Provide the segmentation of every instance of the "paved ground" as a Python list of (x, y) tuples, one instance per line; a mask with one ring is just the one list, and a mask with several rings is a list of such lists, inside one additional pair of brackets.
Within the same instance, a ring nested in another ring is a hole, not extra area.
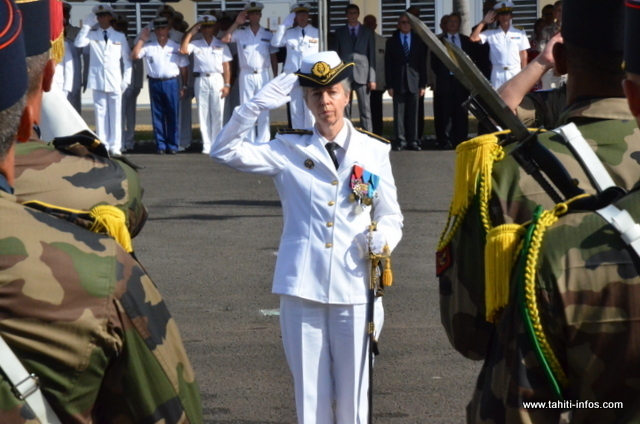
[[(282, 350), (277, 316), (264, 315), (261, 311), (278, 309), (278, 297), (269, 293), (282, 224), (281, 210), (276, 191), (270, 179), (241, 173), (216, 164), (206, 156), (197, 154), (180, 154), (176, 156), (129, 155), (133, 161), (145, 167), (141, 172), (150, 218), (142, 232), (135, 240), (136, 253), (162, 292), (180, 328), (199, 380), (206, 422), (212, 424), (295, 423), (292, 383)], [(420, 152), (392, 152), (392, 162), (405, 222), (404, 238), (394, 254), (395, 285), (385, 295), (386, 320), (380, 343), (382, 353), (376, 361), (374, 380), (374, 422), (394, 424), (464, 423), (464, 407), (470, 397), (479, 365), (464, 359), (451, 348), (439, 323), (437, 280), (434, 275), (434, 249), (446, 218), (452, 185), (453, 151), (424, 151)]]

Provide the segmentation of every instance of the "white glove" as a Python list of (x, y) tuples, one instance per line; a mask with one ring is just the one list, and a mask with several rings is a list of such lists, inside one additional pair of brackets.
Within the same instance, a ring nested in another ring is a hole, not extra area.
[(88, 27), (93, 27), (96, 23), (97, 25), (97, 19), (95, 14), (91, 13), (85, 18), (85, 19), (83, 22), (83, 26), (86, 25), (90, 26)]
[(122, 81), (121, 84), (121, 93), (124, 93), (128, 87), (129, 85), (126, 81)]
[(257, 113), (262, 111), (275, 109), (285, 104), (291, 100), (289, 94), (296, 83), (298, 83), (298, 76), (294, 74), (290, 74), (282, 73), (267, 84), (249, 101), (245, 104), (248, 108)]
[(383, 254), (385, 246), (387, 246), (387, 242), (386, 239), (382, 233), (377, 231), (368, 232), (367, 237), (369, 245), (369, 249), (371, 253), (378, 255)]
[(292, 12), (283, 20), (282, 25), (283, 25), (288, 28), (293, 26), (296, 15), (296, 13), (294, 12)]

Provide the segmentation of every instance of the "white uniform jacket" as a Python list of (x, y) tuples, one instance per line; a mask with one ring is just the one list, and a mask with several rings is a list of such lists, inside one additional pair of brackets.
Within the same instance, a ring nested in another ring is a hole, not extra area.
[(300, 68), (302, 58), (312, 54), (318, 53), (319, 49), (319, 30), (311, 25), (304, 27), (305, 34), (303, 38), (302, 33), (303, 28), (297, 27), (286, 29), (285, 25), (279, 25), (278, 29), (271, 40), (271, 45), (275, 47), (281, 47), (286, 46), (286, 60), (283, 68), (283, 72), (292, 73), (297, 72)]
[[(131, 52), (125, 35), (110, 28), (106, 30), (108, 35), (108, 42), (105, 43), (103, 31), (99, 26), (97, 30), (91, 30), (91, 27), (84, 24), (75, 41), (75, 46), (81, 48), (89, 45), (90, 51), (89, 70), (87, 87), (94, 90), (117, 93), (121, 93), (121, 84), (124, 80), (127, 84), (131, 84), (131, 72), (132, 64), (130, 56)], [(121, 59), (124, 66), (124, 73), (121, 68)]]
[[(344, 119), (349, 131), (346, 153), (337, 171), (317, 132), (310, 134), (279, 134), (267, 144), (258, 145), (243, 141), (255, 122), (256, 115), (244, 107), (236, 110), (213, 144), (210, 154), (213, 159), (239, 170), (273, 177), (282, 203), (284, 223), (273, 283), (273, 293), (295, 296), (323, 303), (344, 304), (366, 304), (370, 270), (370, 263), (365, 233), (373, 219), (378, 222), (378, 231), (383, 233), (391, 250), (401, 240), (403, 219), (397, 199), (396, 189), (389, 159), (389, 144), (368, 136), (354, 129), (349, 121)], [(368, 207), (358, 215), (354, 204), (349, 201), (351, 173), (355, 164), (381, 177), (372, 207)]]

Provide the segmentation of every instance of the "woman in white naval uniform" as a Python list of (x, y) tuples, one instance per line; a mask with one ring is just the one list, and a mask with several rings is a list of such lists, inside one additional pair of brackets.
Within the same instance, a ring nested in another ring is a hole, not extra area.
[[(229, 63), (232, 59), (229, 47), (215, 36), (217, 29), (216, 18), (211, 15), (204, 15), (199, 17), (196, 24), (188, 30), (183, 39), (180, 52), (186, 55), (194, 53), (194, 81), (195, 94), (198, 106), (199, 119), (203, 145), (202, 153), (209, 154), (212, 142), (222, 128), (224, 102), (229, 93), (230, 87), (230, 68)], [(200, 31), (204, 38), (192, 41), (192, 37)]]
[[(95, 114), (96, 132), (101, 141), (107, 144), (111, 154), (117, 155), (121, 154), (122, 142), (122, 94), (131, 82), (131, 73), (132, 65), (129, 45), (125, 35), (114, 30), (110, 24), (113, 14), (112, 6), (106, 5), (99, 5), (92, 9), (93, 13), (86, 18), (77, 36), (74, 45), (79, 48), (90, 46), (89, 74), (87, 87), (93, 90)], [(120, 69), (122, 60), (124, 72)], [(92, 30), (97, 21), (98, 27)]]
[[(490, 59), (492, 64), (491, 85), (496, 89), (520, 72), (527, 64), (527, 50), (531, 47), (527, 36), (524, 30), (513, 27), (512, 22), (512, 12), (514, 5), (511, 1), (501, 1), (496, 4), (493, 9), (488, 12), (481, 23), (477, 25), (470, 37), (471, 42), (489, 43), (490, 49)], [(498, 28), (482, 32), (483, 27), (492, 23), (497, 20)]]
[[(277, 59), (275, 54), (279, 50), (271, 45), (273, 34), (268, 30), (260, 26), (260, 21), (264, 5), (259, 2), (252, 1), (245, 4), (245, 9), (239, 13), (234, 23), (228, 30), (222, 39), (224, 43), (235, 42), (238, 48), (240, 102), (242, 104), (248, 101), (265, 85), (270, 81), (269, 68), (271, 66), (274, 77), (277, 73)], [(257, 120), (256, 132), (249, 132), (249, 139), (259, 144), (269, 142), (270, 135), (269, 111), (264, 111)], [(248, 27), (235, 31), (238, 27), (244, 23), (248, 17), (249, 23)]]
[[(286, 59), (282, 72), (293, 73), (298, 72), (303, 57), (319, 52), (319, 34), (318, 29), (309, 24), (309, 15), (310, 5), (306, 3), (298, 3), (291, 7), (291, 12), (279, 26), (271, 41), (271, 46), (280, 47), (286, 46)], [(291, 100), (290, 104), (291, 126), (298, 129), (311, 128), (315, 121), (312, 114), (306, 106), (302, 95), (303, 91), (300, 86), (295, 86), (290, 94)], [(294, 22), (298, 23), (296, 27), (291, 27)]]
[[(355, 129), (342, 115), (349, 98), (348, 79), (354, 64), (343, 64), (336, 52), (323, 52), (303, 58), (299, 74), (300, 84), (304, 86), (306, 103), (316, 120), (313, 130), (287, 130), (266, 144), (258, 145), (244, 140), (261, 111), (276, 108), (290, 100), (288, 95), (298, 79), (295, 74), (284, 74), (271, 81), (260, 93), (237, 109), (212, 146), (211, 157), (216, 161), (242, 171), (272, 176), (283, 206), (284, 225), (273, 282), (273, 293), (280, 295), (280, 319), (284, 350), (294, 379), (297, 413), (299, 423), (340, 424), (366, 423), (368, 410), (367, 394), (368, 383), (366, 318), (370, 269), (369, 251), (380, 253), (386, 244), (392, 250), (401, 239), (403, 218), (398, 204), (395, 184), (389, 159), (389, 144)], [(380, 178), (375, 193), (371, 192), (372, 207), (365, 207), (364, 212), (350, 200), (350, 180), (355, 164)], [(377, 297), (375, 312), (378, 331), (382, 324), (382, 300)], [(337, 144), (335, 163), (326, 146), (331, 142)], [(377, 231), (367, 232), (373, 220), (377, 222)], [(335, 422), (332, 404), (335, 400)]]

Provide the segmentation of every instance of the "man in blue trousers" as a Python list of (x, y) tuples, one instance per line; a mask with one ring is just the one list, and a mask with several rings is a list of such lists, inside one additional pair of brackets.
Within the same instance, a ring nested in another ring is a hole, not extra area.
[(180, 54), (180, 45), (169, 38), (169, 24), (167, 18), (161, 17), (153, 20), (154, 31), (157, 41), (149, 41), (151, 31), (148, 27), (143, 30), (132, 52), (132, 60), (145, 58), (145, 64), (149, 82), (149, 86), (153, 124), (158, 154), (176, 154), (179, 147), (179, 100), (185, 93), (187, 86), (187, 67), (189, 62), (187, 56)]

